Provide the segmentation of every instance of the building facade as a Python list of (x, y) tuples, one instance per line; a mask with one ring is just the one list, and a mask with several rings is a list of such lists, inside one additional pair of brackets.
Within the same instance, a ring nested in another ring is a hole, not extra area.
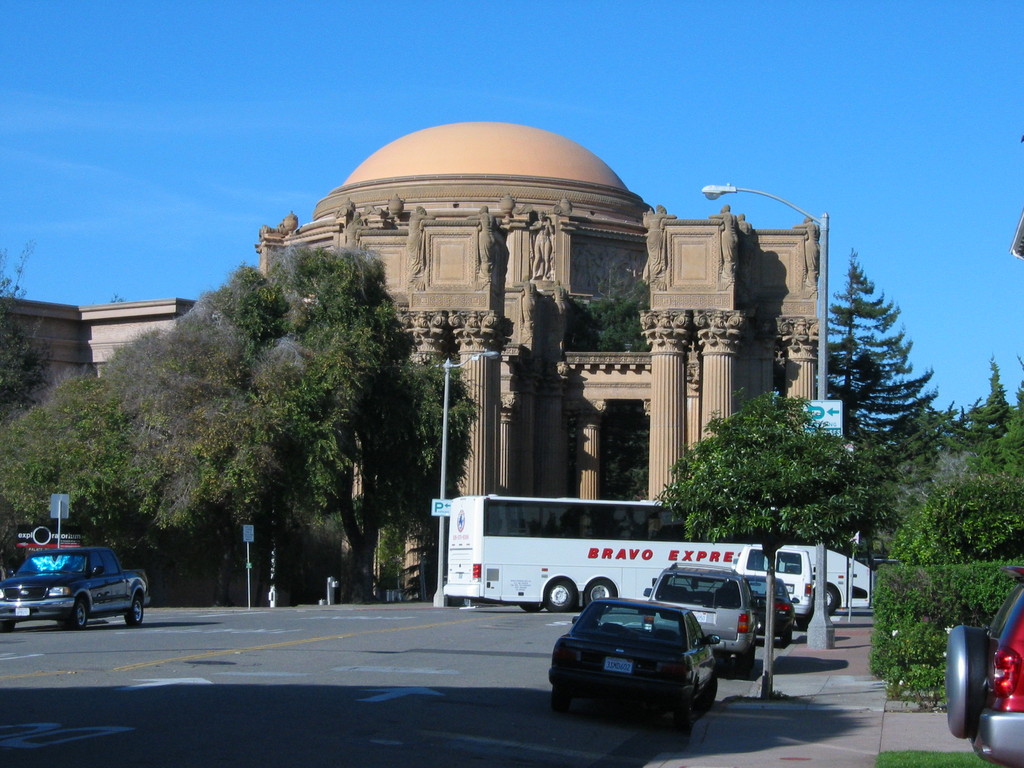
[[(262, 269), (269, 269), (277, 252), (289, 247), (359, 248), (378, 254), (386, 265), (389, 287), (424, 363), (457, 358), (479, 408), (463, 492), (595, 498), (600, 494), (602, 425), (611, 405), (620, 401), (641, 402), (650, 424), (648, 497), (655, 497), (669, 479), (670, 469), (687, 445), (699, 439), (711, 417), (731, 415), (740, 399), (771, 391), (812, 399), (817, 366), (817, 282), (820, 257), (817, 226), (810, 220), (787, 230), (757, 230), (727, 205), (707, 219), (685, 219), (644, 203), (602, 160), (575, 142), (547, 131), (504, 123), (460, 123), (418, 131), (381, 148), (317, 204), (307, 224), (290, 212), (277, 227), (263, 226), (256, 246)], [(641, 281), (648, 287), (650, 309), (637, 318), (650, 349), (611, 354), (574, 352), (565, 348), (570, 298), (599, 298), (609, 285)]]

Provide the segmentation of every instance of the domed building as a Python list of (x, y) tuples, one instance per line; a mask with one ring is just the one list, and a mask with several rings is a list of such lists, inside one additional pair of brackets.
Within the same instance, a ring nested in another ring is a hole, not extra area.
[[(620, 404), (642, 407), (650, 428), (648, 497), (657, 496), (686, 445), (699, 439), (710, 418), (732, 414), (739, 399), (773, 390), (811, 399), (816, 375), (818, 230), (811, 220), (787, 230), (757, 230), (727, 206), (709, 218), (683, 219), (647, 204), (601, 159), (574, 141), (534, 127), (474, 121), (430, 128), (401, 137), (371, 155), (316, 205), (307, 224), (291, 213), (276, 227), (263, 226), (256, 247), (264, 270), (282, 249), (295, 246), (358, 248), (375, 253), (384, 261), (390, 290), (424, 361), (458, 358), (480, 410), (472, 438), (473, 450), (461, 492), (594, 498), (601, 496), (602, 433)], [(636, 318), (651, 349), (602, 354), (565, 349), (572, 302), (600, 298), (609, 286), (643, 282), (651, 308)]]

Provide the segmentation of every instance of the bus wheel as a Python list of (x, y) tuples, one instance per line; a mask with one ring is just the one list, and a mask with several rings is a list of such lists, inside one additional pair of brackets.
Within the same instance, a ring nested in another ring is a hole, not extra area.
[(826, 591), (826, 605), (828, 615), (833, 615), (838, 611), (841, 606), (842, 598), (838, 588), (831, 584), (827, 584)]
[(617, 591), (614, 585), (610, 580), (603, 578), (598, 578), (589, 583), (586, 588), (584, 595), (584, 606), (594, 600), (617, 597)]
[(550, 612), (564, 612), (572, 610), (576, 607), (578, 600), (578, 591), (576, 587), (570, 580), (562, 578), (551, 581), (546, 590), (544, 600), (544, 607)]

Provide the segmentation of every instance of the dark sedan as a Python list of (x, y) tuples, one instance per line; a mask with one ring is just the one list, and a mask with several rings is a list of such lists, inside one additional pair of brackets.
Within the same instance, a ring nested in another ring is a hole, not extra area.
[[(784, 582), (776, 578), (775, 585), (775, 618), (774, 633), (782, 646), (787, 646), (792, 642), (795, 623), (795, 609)], [(746, 576), (753, 597), (752, 602), (753, 609), (756, 619), (756, 630), (759, 637), (765, 634), (766, 578), (761, 576)]]
[(710, 709), (717, 694), (718, 683), (711, 646), (720, 641), (717, 636), (704, 634), (695, 616), (688, 609), (654, 602), (617, 599), (592, 600), (574, 621), (572, 629), (555, 642), (549, 676), (552, 685), (551, 706), (555, 712), (567, 712), (573, 698), (608, 698), (642, 702), (672, 713), (676, 727), (689, 731), (694, 713)]

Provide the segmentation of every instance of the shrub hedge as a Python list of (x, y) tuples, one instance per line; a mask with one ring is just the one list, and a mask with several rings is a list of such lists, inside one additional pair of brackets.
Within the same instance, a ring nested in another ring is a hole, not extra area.
[(923, 566), (882, 565), (877, 572), (873, 599), (874, 625), (870, 663), (871, 673), (886, 682), (889, 698), (915, 700), (936, 705), (944, 700), (945, 649), (948, 632), (956, 625), (987, 626), (1010, 590), (1011, 580), (1001, 571), (1004, 561), (959, 565)]

